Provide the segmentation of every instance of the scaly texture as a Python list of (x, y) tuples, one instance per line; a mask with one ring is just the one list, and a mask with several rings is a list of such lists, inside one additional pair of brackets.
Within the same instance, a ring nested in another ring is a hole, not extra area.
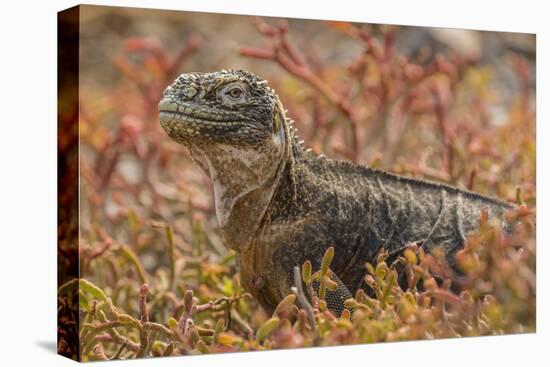
[(331, 268), (339, 288), (333, 293), (327, 293), (328, 307), (339, 315), (343, 309), (343, 300), (359, 288), (364, 288), (365, 262), (373, 263), (381, 249), (396, 254), (412, 243), (421, 244), (426, 251), (440, 245), (452, 265), (455, 252), (462, 246), (468, 233), (476, 229), (482, 210), (487, 209), (490, 217), (501, 218), (504, 211), (514, 206), (505, 202), (443, 184), (407, 178), (346, 162), (320, 157), (304, 149), (275, 92), (261, 79), (246, 71), (223, 71), (211, 73), (184, 73), (167, 88), (159, 105), (160, 123), (169, 136), (188, 148), (193, 159), (212, 178), (217, 217), (226, 245), (236, 250), (242, 283), (269, 312), (288, 294), (293, 283), (292, 268), (309, 259), (317, 270), (328, 246), (336, 248)]

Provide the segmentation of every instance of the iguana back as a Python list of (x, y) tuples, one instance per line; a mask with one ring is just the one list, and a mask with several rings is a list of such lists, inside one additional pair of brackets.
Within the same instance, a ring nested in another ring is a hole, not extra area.
[[(285, 257), (299, 265), (309, 258), (318, 267), (325, 250), (330, 246), (335, 246), (335, 256), (332, 263), (333, 270), (352, 293), (364, 284), (365, 262), (374, 263), (378, 252), (384, 249), (391, 253), (398, 253), (412, 243), (420, 244), (427, 251), (438, 245), (446, 252), (448, 261), (453, 265), (455, 252), (462, 247), (468, 233), (477, 228), (483, 210), (487, 209), (490, 217), (501, 217), (505, 210), (513, 208), (513, 204), (444, 184), (409, 178), (346, 162), (317, 157), (309, 153), (295, 154), (294, 173), (297, 189), (297, 201), (293, 205), (283, 198), (292, 196), (284, 188), (276, 195), (267, 215), (275, 221), (293, 218), (301, 226), (304, 218), (312, 219), (306, 230), (301, 230), (300, 240), (288, 245), (275, 254), (276, 258)], [(290, 187), (290, 181), (282, 187)]]

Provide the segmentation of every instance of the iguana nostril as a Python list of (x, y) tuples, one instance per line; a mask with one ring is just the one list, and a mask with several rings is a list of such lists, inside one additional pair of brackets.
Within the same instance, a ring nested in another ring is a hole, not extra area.
[(191, 99), (192, 98), (197, 94), (197, 90), (196, 87), (192, 86), (188, 86), (183, 90), (183, 94), (187, 99)]

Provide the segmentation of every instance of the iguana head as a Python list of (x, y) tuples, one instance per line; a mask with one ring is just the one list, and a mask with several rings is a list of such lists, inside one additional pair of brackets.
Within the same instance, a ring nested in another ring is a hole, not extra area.
[(227, 243), (233, 248), (250, 243), (281, 176), (291, 160), (291, 139), (283, 108), (278, 97), (265, 81), (246, 71), (221, 71), (209, 73), (186, 73), (179, 76), (165, 91), (159, 106), (159, 116), (160, 124), (169, 136), (177, 142), (186, 146), (195, 162), (209, 175), (213, 183), (217, 218)]
[(265, 81), (246, 71), (224, 71), (208, 73), (186, 73), (179, 76), (164, 92), (164, 98), (159, 102), (160, 124), (171, 138), (185, 145), (193, 144), (198, 145), (219, 143), (244, 148), (263, 146), (269, 144), (269, 140), (278, 137), (284, 117), (278, 97)]

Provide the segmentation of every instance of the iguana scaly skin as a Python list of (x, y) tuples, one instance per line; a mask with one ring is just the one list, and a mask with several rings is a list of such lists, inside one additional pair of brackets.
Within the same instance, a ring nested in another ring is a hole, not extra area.
[(240, 274), (243, 285), (255, 296), (267, 311), (272, 311), (293, 286), (293, 267), (310, 259), (315, 270), (319, 268), (322, 257), (329, 246), (334, 246), (335, 254), (331, 267), (339, 286), (338, 290), (327, 294), (328, 307), (339, 315), (343, 308), (343, 301), (359, 288), (364, 287), (365, 263), (374, 261), (381, 249), (396, 253), (413, 242), (422, 244), (425, 249), (441, 246), (452, 263), (454, 254), (463, 244), (468, 233), (477, 227), (482, 210), (487, 209), (491, 217), (501, 217), (504, 211), (514, 206), (505, 202), (443, 184), (407, 178), (347, 162), (320, 157), (303, 149), (278, 97), (265, 81), (246, 71), (221, 71), (210, 73), (189, 73), (180, 75), (164, 92), (164, 97), (159, 104), (160, 124), (171, 138), (187, 147), (192, 158), (210, 177), (213, 183), (216, 214), (226, 246), (237, 251)]

